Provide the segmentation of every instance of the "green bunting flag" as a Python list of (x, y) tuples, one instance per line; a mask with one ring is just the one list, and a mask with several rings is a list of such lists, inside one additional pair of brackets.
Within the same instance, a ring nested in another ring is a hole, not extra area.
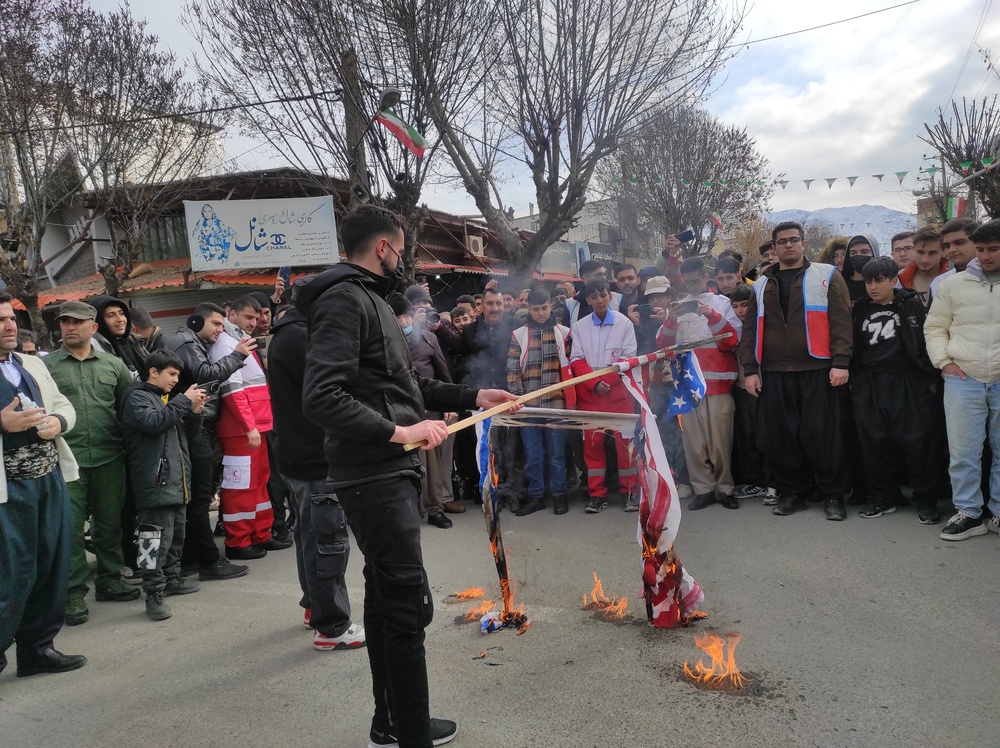
[(878, 179), (880, 183), (885, 175), (884, 173), (881, 174), (874, 174), (872, 175), (873, 177)]
[(803, 181), (805, 185), (808, 191), (810, 187), (812, 182), (816, 180), (814, 179), (805, 179), (801, 181)]
[(692, 183), (692, 181), (690, 180), (683, 180), (682, 183), (685, 186), (690, 186)]
[(859, 176), (848, 176), (846, 179), (848, 180), (850, 188), (851, 186), (852, 188), (859, 177)]
[(995, 161), (995, 157), (985, 157), (981, 159), (981, 161), (987, 171)]
[(961, 166), (963, 170), (963, 174), (967, 175), (970, 168), (973, 162), (971, 161), (964, 161), (960, 163), (960, 167)]
[(897, 177), (899, 184), (901, 185), (904, 178), (908, 175), (908, 171), (902, 171), (898, 172), (894, 172)]
[(825, 181), (827, 182), (829, 190), (830, 188), (831, 190), (833, 185), (837, 180), (838, 178), (826, 178)]
[(702, 182), (703, 185), (707, 187), (711, 187), (713, 184), (713, 182), (709, 180), (706, 180)]
[(926, 170), (927, 174), (934, 175), (940, 169), (937, 167), (928, 167)]
[(629, 184), (634, 186), (639, 184), (637, 183), (639, 183), (638, 179), (632, 178), (628, 180)]

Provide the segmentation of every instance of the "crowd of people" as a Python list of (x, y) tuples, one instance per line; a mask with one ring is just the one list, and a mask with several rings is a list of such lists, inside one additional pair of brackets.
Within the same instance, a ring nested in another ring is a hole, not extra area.
[[(579, 267), (580, 281), (510, 287), (496, 278), (444, 308), (426, 283), (399, 285), (402, 223), (388, 211), (364, 207), (342, 223), (347, 261), (286, 289), (280, 275), (273, 294), (254, 292), (221, 306), (203, 302), (174, 334), (159, 329), (147, 312), (106, 295), (60, 305), (60, 346), (45, 355), (29, 330), (18, 330), (10, 296), (0, 294), (0, 389), (5, 480), (0, 504), (0, 656), (16, 640), (18, 675), (75, 670), (86, 658), (59, 653), (52, 643), (61, 626), (88, 622), (89, 550), (96, 559), (94, 598), (98, 603), (144, 599), (147, 616), (157, 622), (172, 615), (166, 597), (196, 593), (202, 582), (244, 577), (251, 561), (294, 546), (304, 619), (317, 650), (368, 647), (377, 691), (372, 745), (394, 745), (403, 718), (424, 734), (446, 734), (455, 723), (427, 719), (422, 636), (433, 612), (419, 547), (419, 521), (447, 530), (470, 502), (480, 502), (484, 460), (494, 460), (502, 504), (521, 517), (545, 509), (564, 516), (574, 505), (597, 515), (614, 492), (625, 512), (639, 510), (638, 469), (629, 429), (548, 429), (544, 420), (492, 428), (486, 449), (481, 424), (449, 435), (445, 426), (477, 410), (546, 389), (532, 407), (588, 413), (635, 414), (637, 405), (617, 374), (604, 374), (573, 387), (555, 389), (561, 382), (676, 343), (709, 340), (693, 352), (705, 389), (698, 400), (681, 409), (673, 387), (678, 371), (669, 360), (653, 364), (644, 380), (679, 494), (691, 511), (758, 499), (784, 517), (820, 502), (827, 520), (845, 520), (849, 504), (870, 520), (914, 503), (919, 522), (939, 525), (944, 501), (955, 506), (939, 537), (953, 542), (1000, 529), (1000, 290), (1000, 223), (958, 219), (892, 237), (889, 256), (867, 234), (834, 239), (810, 262), (801, 224), (778, 224), (751, 269), (738, 252), (685, 258), (677, 237), (667, 237), (662, 254), (648, 267), (588, 260)], [(353, 622), (344, 578), (350, 552), (349, 523), (366, 561), (365, 626)]]

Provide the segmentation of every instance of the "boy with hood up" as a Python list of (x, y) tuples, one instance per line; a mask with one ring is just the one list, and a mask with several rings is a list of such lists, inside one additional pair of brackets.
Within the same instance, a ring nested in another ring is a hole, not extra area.
[(92, 298), (88, 303), (96, 309), (98, 329), (94, 338), (101, 350), (116, 356), (125, 363), (134, 381), (139, 381), (141, 369), (148, 353), (140, 337), (132, 333), (132, 324), (131, 313), (127, 304), (118, 298), (106, 295), (99, 295)]

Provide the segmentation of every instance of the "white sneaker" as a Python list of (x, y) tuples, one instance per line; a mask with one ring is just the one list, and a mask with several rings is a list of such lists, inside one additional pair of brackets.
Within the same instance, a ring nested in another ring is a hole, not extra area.
[(314, 631), (313, 642), (314, 648), (320, 651), (331, 651), (335, 650), (359, 648), (366, 645), (365, 633), (363, 627), (357, 624), (352, 623), (346, 631), (341, 635), (337, 637), (327, 637), (323, 635), (318, 631)]
[(767, 487), (766, 492), (762, 501), (762, 505), (767, 506), (775, 506), (779, 503), (781, 498), (778, 490), (772, 487)]
[(694, 495), (694, 491), (690, 485), (681, 483), (683, 484), (677, 484), (678, 496), (680, 499), (685, 500), (690, 498)]
[(984, 522), (985, 525), (988, 531), (995, 533), (1000, 534), (1000, 516), (992, 516)]

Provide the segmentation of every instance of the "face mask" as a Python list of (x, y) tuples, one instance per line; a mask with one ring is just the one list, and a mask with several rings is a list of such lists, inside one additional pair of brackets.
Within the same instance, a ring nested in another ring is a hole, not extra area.
[(412, 324), (402, 328), (404, 335), (408, 336), (412, 333), (413, 329), (413, 325)]
[(402, 263), (398, 263), (395, 270), (391, 270), (383, 258), (380, 262), (386, 279), (386, 289), (385, 296), (397, 291), (400, 291), (403, 287), (403, 276), (404, 278)]
[(853, 256), (848, 259), (850, 269), (860, 273), (864, 266), (873, 258), (869, 256)]

